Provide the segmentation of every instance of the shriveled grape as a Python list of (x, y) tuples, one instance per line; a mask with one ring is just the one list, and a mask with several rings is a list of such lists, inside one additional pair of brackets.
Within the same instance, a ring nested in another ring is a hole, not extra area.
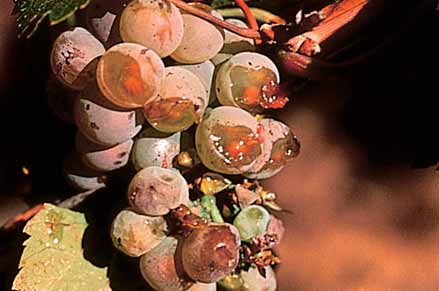
[(191, 279), (205, 283), (209, 283), (216, 282), (232, 272), (236, 268), (239, 261), (239, 257), (240, 239), (238, 230), (232, 225), (224, 223), (219, 224), (213, 223), (205, 227), (195, 229), (184, 241), (182, 249), (182, 261), (184, 269)]
[(187, 204), (189, 200), (189, 195), (187, 182), (181, 174), (176, 170), (167, 169), (159, 167), (149, 167), (143, 169), (136, 174), (131, 181), (128, 188), (128, 197), (130, 205), (137, 211), (143, 214), (155, 216), (160, 215), (164, 215), (181, 204)]
[(162, 240), (165, 239), (167, 226), (163, 217), (152, 217), (138, 214), (130, 210), (121, 210), (113, 221), (111, 229), (111, 236), (114, 246), (127, 255), (133, 257), (138, 257), (146, 253), (154, 248), (161, 243)]

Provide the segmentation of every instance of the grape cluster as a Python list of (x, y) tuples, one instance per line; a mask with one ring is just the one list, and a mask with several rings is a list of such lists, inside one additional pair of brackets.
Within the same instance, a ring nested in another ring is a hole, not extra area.
[[(55, 40), (51, 56), (52, 72), (58, 81), (51, 79), (51, 106), (64, 120), (73, 122), (77, 125), (76, 149), (66, 161), (64, 168), (67, 179), (73, 186), (82, 190), (93, 190), (105, 186), (109, 172), (131, 165), (132, 178), (126, 194), (129, 206), (115, 217), (111, 229), (111, 237), (116, 248), (130, 257), (140, 257), (140, 270), (147, 283), (156, 290), (216, 290), (217, 286), (230, 290), (276, 290), (276, 280), (272, 266), (279, 262), (272, 248), (278, 244), (283, 232), (282, 222), (269, 212), (275, 208), (274, 194), (264, 190), (256, 180), (272, 177), (300, 152), (300, 144), (288, 126), (279, 121), (260, 115), (264, 110), (282, 108), (288, 100), (280, 88), (280, 74), (275, 64), (266, 56), (258, 52), (253, 40), (243, 38), (179, 9), (167, 0), (134, 0), (126, 5), (109, 5), (104, 1), (95, 1), (89, 9), (87, 23), (89, 31), (79, 26), (63, 33)], [(205, 3), (189, 3), (197, 8), (221, 19), (221, 15)], [(226, 19), (229, 23), (245, 27), (245, 23), (236, 19)]]

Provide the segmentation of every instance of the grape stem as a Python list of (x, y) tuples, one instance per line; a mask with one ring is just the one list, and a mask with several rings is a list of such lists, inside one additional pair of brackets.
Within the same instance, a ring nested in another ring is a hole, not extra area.
[(216, 204), (216, 200), (215, 196), (211, 195), (204, 195), (201, 199), (201, 205), (205, 211), (209, 214), (212, 220), (213, 221), (217, 223), (221, 223), (225, 222)]
[[(268, 11), (263, 9), (251, 7), (250, 10), (255, 17), (257, 21), (265, 23), (269, 23), (273, 24), (284, 25), (287, 23), (283, 18)], [(218, 9), (217, 11), (224, 17), (232, 17), (245, 18), (245, 16), (243, 12), (240, 8), (225, 8), (223, 9)]]

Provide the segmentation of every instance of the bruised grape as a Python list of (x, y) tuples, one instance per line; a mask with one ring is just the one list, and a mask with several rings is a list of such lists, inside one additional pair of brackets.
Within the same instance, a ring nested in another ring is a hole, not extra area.
[(147, 102), (156, 97), (162, 85), (164, 77), (164, 64), (158, 55), (152, 50), (138, 44), (132, 43), (121, 43), (110, 48), (99, 61), (96, 73), (96, 77), (100, 88), (103, 94), (111, 102), (123, 108), (140, 108)]
[(102, 171), (112, 171), (120, 168), (126, 165), (129, 159), (131, 149), (133, 145), (133, 140), (131, 139), (117, 145), (111, 147), (98, 145), (86, 139), (82, 134), (78, 134), (76, 140), (76, 149), (81, 155), (85, 163), (91, 167), (97, 170)]
[(191, 279), (205, 283), (209, 283), (216, 282), (232, 272), (236, 268), (239, 261), (240, 238), (238, 230), (232, 225), (224, 223), (219, 224), (213, 223), (205, 227), (195, 229), (184, 241), (182, 249), (182, 261), (184, 269)]
[(183, 291), (188, 289), (193, 283), (186, 279), (181, 267), (181, 263), (177, 254), (176, 255), (178, 240), (172, 237), (166, 237), (160, 244), (153, 249), (142, 256), (140, 260), (140, 268), (142, 276), (151, 287), (158, 291)]
[(176, 132), (185, 130), (200, 120), (208, 103), (208, 96), (201, 80), (194, 74), (188, 70), (175, 66), (173, 67), (167, 67), (165, 71), (165, 81), (158, 97), (144, 106), (144, 112), (146, 120), (156, 129), (163, 132)]
[(245, 208), (238, 214), (234, 220), (233, 224), (239, 231), (242, 241), (250, 241), (254, 237), (258, 236), (263, 235), (267, 232), (268, 226), (270, 219), (270, 215), (268, 211), (264, 207), (257, 205), (252, 205)]
[(250, 169), (258, 156), (262, 153), (262, 147), (259, 132), (258, 124), (255, 118), (247, 112), (238, 108), (225, 106), (221, 106), (210, 111), (196, 129), (196, 146), (199, 157), (205, 166), (211, 170), (226, 174), (242, 174)]
[(131, 181), (128, 188), (128, 197), (130, 205), (137, 211), (143, 214), (155, 216), (167, 214), (170, 210), (175, 208), (182, 204), (187, 204), (189, 200), (189, 192), (187, 183), (183, 176), (176, 170), (165, 169), (160, 167), (149, 167), (143, 169), (136, 174)]
[(256, 162), (250, 170), (249, 172), (244, 174), (247, 177), (257, 179), (265, 179), (273, 176), (283, 169), (286, 163), (298, 155), (300, 151), (300, 143), (287, 125), (273, 119), (261, 119), (260, 124), (263, 129), (261, 135), (264, 141), (263, 154), (257, 158)]
[(76, 89), (83, 89), (93, 78), (93, 61), (105, 53), (105, 48), (92, 34), (85, 29), (77, 26), (73, 31), (68, 31), (64, 32), (55, 40), (50, 59), (52, 70), (55, 75), (62, 83), (71, 88)]
[(163, 217), (152, 217), (138, 214), (130, 210), (122, 210), (115, 218), (112, 224), (111, 231), (111, 235), (114, 246), (127, 255), (133, 257), (138, 257), (148, 252), (161, 243), (162, 240), (165, 239), (167, 226)]

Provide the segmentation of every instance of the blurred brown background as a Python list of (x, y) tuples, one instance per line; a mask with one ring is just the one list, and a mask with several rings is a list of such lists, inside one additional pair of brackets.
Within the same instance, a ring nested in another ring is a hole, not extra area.
[[(288, 123), (302, 142), (302, 154), (276, 177), (264, 184), (278, 194), (280, 204), (293, 213), (281, 215), (288, 229), (280, 250), (283, 262), (279, 270), (280, 290), (317, 291), (349, 290), (364, 291), (439, 291), (439, 173), (436, 169), (439, 151), (438, 136), (437, 74), (429, 71), (439, 66), (439, 48), (433, 39), (437, 37), (438, 13), (432, 8), (413, 23), (405, 20), (413, 12), (409, 4), (390, 5), (361, 34), (368, 41), (376, 44), (386, 38), (387, 32), (400, 32), (399, 37), (388, 46), (335, 81), (310, 82), (298, 93), (293, 96), (288, 108), (276, 117)], [(47, 55), (50, 44), (48, 31), (43, 29), (28, 41), (15, 39), (15, 23), (9, 15), (12, 1), (0, 0), (0, 124), (2, 157), (0, 164), (0, 221), (42, 200), (51, 198), (66, 190), (59, 170), (63, 156), (73, 145), (74, 128), (59, 121), (50, 114), (45, 97), (45, 82), (48, 72)], [(0, 282), (10, 280), (5, 273), (17, 264), (5, 254), (21, 251), (13, 248), (15, 241), (19, 241), (18, 233), (12, 233), (3, 238), (8, 243), (0, 244)], [(22, 166), (30, 168), (31, 176), (23, 175)], [(351, 53), (355, 54), (362, 50), (361, 46)]]

